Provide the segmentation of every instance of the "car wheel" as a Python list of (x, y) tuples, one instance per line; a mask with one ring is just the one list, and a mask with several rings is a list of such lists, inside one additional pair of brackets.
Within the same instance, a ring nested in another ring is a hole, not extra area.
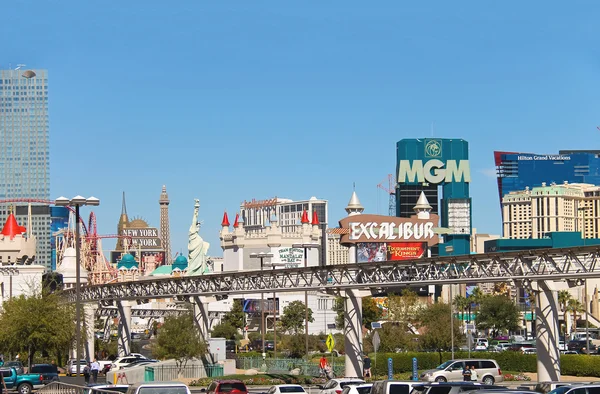
[(28, 383), (22, 383), (18, 386), (17, 390), (19, 394), (31, 394), (32, 390), (32, 385), (31, 385)]
[(447, 382), (447, 379), (445, 377), (441, 376), (437, 377), (435, 379), (436, 382)]
[(495, 383), (495, 379), (491, 376), (487, 375), (489, 376), (485, 376), (482, 380), (482, 383), (488, 385), (493, 385)]

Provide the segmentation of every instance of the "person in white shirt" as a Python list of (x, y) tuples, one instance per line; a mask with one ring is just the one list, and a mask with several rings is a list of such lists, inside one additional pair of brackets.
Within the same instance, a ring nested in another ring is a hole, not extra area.
[(477, 373), (474, 365), (472, 365), (471, 368), (471, 381), (477, 382), (478, 380), (478, 375)]
[(100, 365), (97, 361), (95, 358), (91, 364), (90, 368), (93, 381), (93, 383), (97, 383), (97, 380), (98, 374), (100, 371)]

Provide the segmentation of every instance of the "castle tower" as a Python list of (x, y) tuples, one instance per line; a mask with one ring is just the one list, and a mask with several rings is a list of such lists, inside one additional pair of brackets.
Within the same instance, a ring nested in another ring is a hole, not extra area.
[(166, 191), (166, 186), (162, 185), (162, 190), (159, 201), (160, 207), (160, 235), (161, 243), (165, 251), (165, 264), (170, 265), (172, 257), (171, 253), (170, 232), (169, 219), (168, 206), (170, 202), (168, 195)]
[(422, 191), (418, 200), (416, 204), (413, 208), (417, 215), (417, 218), (422, 219), (429, 219), (432, 208), (424, 192)]
[(351, 216), (360, 214), (364, 211), (364, 207), (361, 204), (359, 200), (355, 191), (353, 191), (351, 198), (346, 208), (345, 209), (348, 214), (348, 216)]
[[(129, 223), (126, 207), (125, 198), (125, 192), (123, 192), (122, 201), (122, 210), (120, 218), (118, 224), (117, 233), (118, 235), (122, 235), (124, 227)], [(123, 238), (118, 238), (115, 250), (124, 250), (124, 242)]]

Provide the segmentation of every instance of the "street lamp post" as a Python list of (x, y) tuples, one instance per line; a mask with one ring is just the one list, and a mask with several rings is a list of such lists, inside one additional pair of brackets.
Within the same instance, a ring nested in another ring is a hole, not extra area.
[[(261, 311), (261, 332), (262, 342), (261, 349), (263, 356), (263, 358), (266, 357), (265, 346), (265, 335), (264, 318), (265, 320), (264, 311), (264, 294), (265, 293), (261, 292), (261, 305), (260, 303)], [(274, 256), (272, 253), (261, 252), (259, 253), (251, 253), (250, 256), (252, 258), (256, 258), (260, 259), (260, 268), (262, 273), (264, 265), (264, 258), (270, 258)]]
[(61, 196), (55, 200), (55, 206), (75, 206), (75, 237), (76, 259), (76, 282), (75, 286), (76, 304), (76, 372), (76, 376), (80, 376), (81, 345), (81, 306), (80, 283), (80, 270), (81, 266), (80, 255), (80, 207), (85, 205), (98, 206), (100, 202), (100, 200), (94, 197), (85, 198), (79, 195), (71, 199)]
[[(307, 361), (309, 357), (309, 348), (308, 325), (308, 291), (305, 291), (305, 348)], [(313, 248), (317, 248), (321, 245), (317, 244), (305, 243), (307, 244), (293, 244), (292, 247), (295, 248), (304, 248), (304, 267), (307, 268), (307, 251)]]

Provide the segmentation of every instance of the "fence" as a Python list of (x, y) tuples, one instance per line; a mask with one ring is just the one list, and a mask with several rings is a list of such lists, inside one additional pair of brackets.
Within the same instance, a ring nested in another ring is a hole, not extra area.
[(36, 391), (36, 393), (45, 394), (123, 394), (119, 392), (103, 389), (99, 389), (91, 387), (87, 387), (76, 385), (59, 382), (53, 382), (49, 384)]
[[(319, 364), (314, 362), (308, 362), (303, 359), (281, 358), (269, 358), (263, 359), (259, 357), (247, 357), (243, 358), (238, 358), (236, 362), (236, 367), (239, 369), (253, 369), (268, 373), (287, 373), (294, 369), (301, 369), (301, 374), (309, 376), (320, 376), (320, 371)], [(333, 362), (331, 365), (336, 376), (344, 376), (345, 364)]]
[(145, 381), (171, 381), (176, 380), (179, 378), (187, 378), (196, 379), (210, 377), (216, 377), (223, 376), (223, 366), (217, 364), (211, 365), (193, 364), (191, 365), (187, 365), (180, 369), (175, 365), (165, 365), (150, 367), (145, 367)]

